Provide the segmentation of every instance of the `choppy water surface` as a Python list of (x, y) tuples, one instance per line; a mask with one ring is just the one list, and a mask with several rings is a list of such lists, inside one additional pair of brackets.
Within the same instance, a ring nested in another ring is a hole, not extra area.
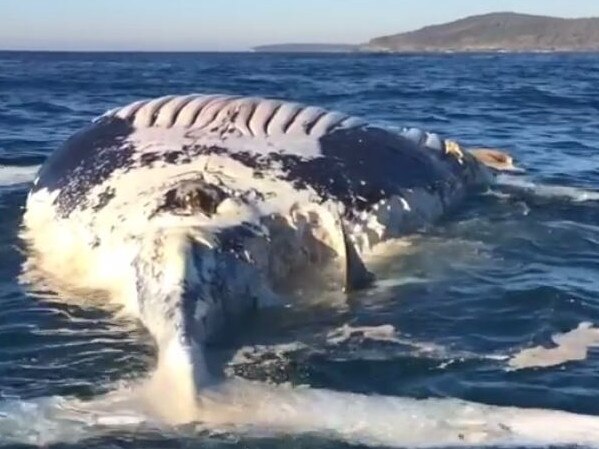
[[(391, 127), (417, 126), (456, 138), (466, 146), (492, 146), (510, 150), (527, 174), (500, 179), (500, 185), (473, 199), (452, 217), (406, 242), (397, 256), (381, 264), (380, 281), (370, 290), (353, 294), (347, 302), (334, 295), (315, 298), (308, 304), (282, 310), (264, 311), (212, 350), (225, 360), (234, 357), (226, 372), (248, 378), (307, 385), (332, 390), (418, 398), (455, 397), (489, 404), (547, 408), (599, 415), (599, 351), (592, 346), (599, 341), (594, 327), (599, 321), (599, 55), (509, 55), (385, 56), (363, 55), (315, 56), (240, 54), (66, 54), (0, 53), (0, 402), (21, 403), (39, 397), (68, 396), (88, 398), (110, 390), (118, 381), (141, 377), (154, 365), (154, 349), (144, 329), (82, 299), (65, 303), (49, 291), (27, 292), (17, 282), (24, 256), (17, 236), (28, 184), (38, 164), (69, 135), (105, 110), (141, 98), (195, 92), (217, 92), (277, 97), (339, 109)], [(70, 444), (74, 447), (340, 447), (346, 445), (321, 436), (245, 437), (228, 431), (143, 430), (115, 432)], [(567, 348), (565, 358), (583, 359), (544, 367), (522, 367), (548, 358), (546, 352), (521, 352), (538, 346)], [(577, 329), (581, 329), (560, 340), (551, 337)], [(514, 359), (538, 355), (519, 366)]]

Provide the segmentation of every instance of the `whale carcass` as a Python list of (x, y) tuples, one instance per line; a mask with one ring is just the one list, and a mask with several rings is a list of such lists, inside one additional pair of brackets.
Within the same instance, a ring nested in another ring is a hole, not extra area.
[[(490, 159), (487, 151), (477, 158), (454, 142), (417, 129), (388, 130), (348, 115), (282, 101), (217, 95), (187, 95), (144, 100), (108, 112), (77, 133), (49, 157), (41, 169), (28, 198), (23, 233), (31, 252), (30, 264), (40, 272), (71, 288), (100, 290), (144, 324), (156, 340), (162, 355), (172, 354), (189, 367), (197, 386), (205, 379), (199, 346), (220, 333), (231, 322), (263, 303), (277, 300), (295, 280), (317, 275), (338, 288), (351, 289), (367, 285), (371, 277), (365, 262), (367, 254), (380, 242), (410, 233), (456, 207), (470, 192), (493, 181), (491, 172), (481, 160)], [(492, 152), (496, 165), (502, 155)]]

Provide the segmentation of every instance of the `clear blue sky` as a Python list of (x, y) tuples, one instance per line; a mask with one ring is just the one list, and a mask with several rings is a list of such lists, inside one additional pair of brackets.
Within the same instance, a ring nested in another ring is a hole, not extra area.
[(497, 11), (512, 11), (568, 17), (599, 16), (599, 0), (0, 0), (0, 49), (99, 50), (244, 50), (258, 44), (292, 42), (329, 42), (358, 43), (379, 35), (396, 33), (475, 14)]

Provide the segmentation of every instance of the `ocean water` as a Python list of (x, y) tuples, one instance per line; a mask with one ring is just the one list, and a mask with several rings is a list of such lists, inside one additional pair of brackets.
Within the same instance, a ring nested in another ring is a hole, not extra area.
[[(92, 398), (109, 391), (122, 380), (141, 378), (155, 365), (155, 349), (143, 328), (90, 301), (64, 302), (53, 291), (28, 291), (18, 281), (25, 255), (18, 236), (28, 185), (40, 163), (72, 133), (106, 110), (137, 99), (172, 94), (217, 92), (282, 98), (341, 110), (392, 128), (416, 126), (459, 140), (465, 147), (485, 146), (506, 149), (525, 172), (499, 178), (497, 186), (472, 198), (450, 217), (400, 243), (401, 249), (381, 263), (378, 281), (369, 290), (353, 293), (347, 298), (323, 294), (293, 308), (267, 310), (253, 317), (210, 350), (225, 360), (228, 375), (276, 383), (288, 383), (331, 391), (413, 398), (458, 398), (492, 405), (545, 408), (599, 416), (599, 329), (599, 222), (599, 55), (353, 55), (0, 53), (0, 445), (45, 443), (44, 435), (52, 432), (26, 405), (46, 397)], [(72, 439), (49, 438), (51, 447), (151, 448), (178, 447), (342, 447), (366, 442), (289, 431), (284, 435), (252, 435), (204, 428), (112, 429)], [(2, 421), (13, 413), (23, 417), (16, 425), (24, 438), (3, 439)], [(324, 401), (317, 413), (333, 413)], [(365, 417), (362, 426), (376, 425)]]

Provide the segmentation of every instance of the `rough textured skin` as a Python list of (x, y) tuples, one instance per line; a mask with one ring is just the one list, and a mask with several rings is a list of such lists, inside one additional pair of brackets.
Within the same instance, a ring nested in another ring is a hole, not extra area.
[(159, 342), (176, 342), (186, 348), (191, 340), (203, 341), (216, 334), (224, 322), (276, 297), (298, 275), (309, 272), (330, 274), (342, 288), (363, 285), (369, 277), (362, 259), (376, 243), (402, 235), (431, 222), (461, 201), (468, 191), (489, 181), (489, 172), (470, 155), (448, 146), (436, 135), (413, 129), (398, 133), (374, 127), (358, 119), (319, 108), (273, 100), (219, 96), (190, 95), (142, 101), (108, 112), (68, 140), (43, 166), (28, 199), (24, 236), (30, 243), (38, 268), (65, 282), (81, 287), (104, 289), (143, 321)]

